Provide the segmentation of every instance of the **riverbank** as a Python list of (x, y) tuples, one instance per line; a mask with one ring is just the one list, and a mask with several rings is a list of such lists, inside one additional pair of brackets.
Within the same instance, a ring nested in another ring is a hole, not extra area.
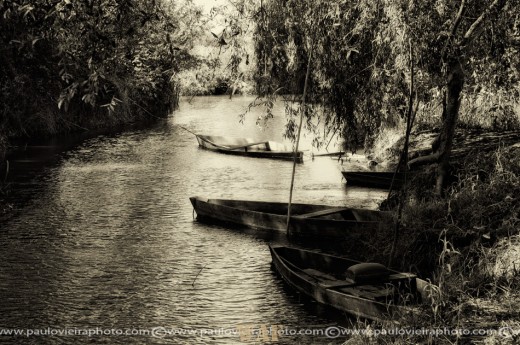
[[(444, 198), (439, 198), (431, 193), (435, 180), (436, 169), (431, 166), (425, 166), (414, 172), (406, 187), (408, 195), (403, 210), (402, 222), (398, 234), (389, 229), (372, 243), (377, 249), (373, 259), (385, 261), (392, 252), (399, 253), (393, 262), (398, 268), (411, 270), (428, 279), (437, 287), (425, 308), (425, 317), (406, 321), (407, 325), (417, 329), (488, 330), (487, 336), (473, 337), (452, 334), (395, 336), (384, 337), (387, 343), (401, 344), (414, 343), (472, 343), (477, 340), (490, 344), (512, 342), (515, 338), (512, 333), (498, 334), (501, 327), (509, 327), (514, 330), (518, 325), (520, 293), (520, 277), (518, 269), (520, 265), (520, 199), (520, 132), (509, 132), (497, 133), (459, 132), (454, 146), (452, 164), (452, 179)], [(380, 166), (395, 167), (402, 140), (395, 140), (396, 144), (372, 153), (372, 159), (379, 160)], [(431, 143), (435, 137), (434, 132), (423, 132), (413, 136), (411, 143), (413, 157), (431, 153)], [(378, 343), (378, 338), (361, 336), (349, 340), (348, 344)], [(374, 325), (375, 330), (379, 327), (388, 329), (389, 325)], [(392, 248), (394, 240), (397, 246)]]
[(0, 132), (0, 219), (11, 210), (11, 205), (5, 200), (8, 192), (7, 177), (9, 172), (9, 168), (8, 163), (5, 158), (7, 151), (7, 140), (4, 135)]
[(5, 3), (1, 8), (0, 37), (4, 43), (0, 48), (0, 111), (0, 161), (3, 159), (13, 138), (33, 139), (101, 129), (116, 128), (127, 124), (166, 116), (178, 105), (179, 95), (178, 81), (174, 78), (183, 62), (190, 60), (189, 46), (179, 48), (173, 39), (164, 35), (172, 27), (178, 27), (185, 15), (162, 1), (144, 2), (130, 1), (120, 6), (103, 6), (97, 3), (70, 2), (49, 5), (46, 1), (35, 1), (28, 5), (14, 1)]
[[(508, 147), (520, 142), (520, 131), (506, 131), (498, 132), (496, 131), (470, 130), (461, 129), (456, 132), (454, 139), (454, 145), (451, 156), (452, 164), (459, 165), (463, 162), (464, 157), (469, 155), (475, 150), (484, 153), (493, 151), (500, 147)], [(376, 139), (373, 146), (368, 151), (367, 158), (377, 163), (380, 168), (391, 170), (396, 167), (399, 157), (404, 145), (403, 128), (383, 130)], [(409, 159), (411, 160), (420, 156), (428, 155), (432, 153), (432, 145), (438, 134), (436, 130), (426, 130), (412, 133), (409, 146)]]

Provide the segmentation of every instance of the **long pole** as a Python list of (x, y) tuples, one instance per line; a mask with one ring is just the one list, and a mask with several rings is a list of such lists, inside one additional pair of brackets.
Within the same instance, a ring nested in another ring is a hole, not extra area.
[(409, 141), (411, 131), (415, 117), (413, 109), (414, 97), (414, 81), (415, 75), (412, 45), (410, 40), (410, 69), (411, 73), (410, 78), (409, 99), (405, 137), (405, 141), (402, 155), (399, 164), (404, 160), (404, 176), (405, 178), (403, 190), (399, 197), (399, 201), (397, 213), (397, 217), (394, 228), (394, 236), (388, 262), (388, 267), (392, 266), (399, 235), (402, 218), (402, 213), (407, 196), (406, 175), (406, 169), (408, 169), (408, 163)]
[(293, 157), (293, 165), (291, 181), (289, 201), (288, 206), (287, 219), (287, 223), (286, 228), (289, 232), (290, 219), (291, 215), (291, 209), (293, 192), (294, 184), (295, 172), (297, 159), (297, 155), (299, 148), (299, 144), (302, 126), (304, 113), (305, 113), (305, 103), (309, 77), (312, 53), (312, 44), (309, 52), (308, 61), (303, 93), (301, 106), (300, 119), (297, 135), (295, 149)]

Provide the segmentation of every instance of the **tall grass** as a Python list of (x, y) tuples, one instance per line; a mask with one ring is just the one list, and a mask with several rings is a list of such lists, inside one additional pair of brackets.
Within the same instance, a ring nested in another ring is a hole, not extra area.
[(381, 129), (375, 136), (375, 138), (371, 147), (368, 151), (370, 152), (370, 158), (391, 168), (396, 157), (399, 157), (400, 151), (402, 149), (404, 141), (404, 136), (406, 125), (406, 121), (401, 121), (394, 127)]
[[(496, 328), (498, 320), (503, 324), (510, 324), (519, 318), (520, 291), (520, 147), (499, 147), (493, 153), (479, 154), (478, 148), (464, 159), (453, 165), (458, 178), (450, 187), (445, 198), (438, 198), (428, 192), (433, 184), (434, 169), (427, 169), (417, 175), (408, 186), (410, 197), (403, 211), (403, 225), (397, 252), (402, 253), (396, 264), (402, 269), (410, 269), (431, 280), (438, 288), (436, 296), (429, 301), (425, 320), (405, 320), (406, 323), (427, 327), (456, 329), (461, 328)], [(428, 338), (422, 337), (378, 339), (377, 343), (461, 343), (463, 338), (454, 336), (443, 338)], [(388, 237), (392, 235), (390, 230), (374, 239), (380, 261), (389, 253)], [(491, 344), (501, 340), (492, 336), (487, 339)], [(356, 340), (350, 340), (349, 344), (356, 344)]]

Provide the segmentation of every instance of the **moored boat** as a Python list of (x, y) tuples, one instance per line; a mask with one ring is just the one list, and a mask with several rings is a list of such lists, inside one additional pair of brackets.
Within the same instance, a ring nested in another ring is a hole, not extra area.
[(383, 172), (361, 171), (342, 171), (342, 173), (347, 182), (346, 181), (347, 185), (388, 189), (392, 186), (395, 188), (399, 188), (403, 185), (405, 178), (404, 173), (397, 173), (394, 177), (394, 172)]
[[(286, 145), (273, 141), (258, 141), (248, 138), (235, 138), (220, 136), (215, 136), (195, 134), (199, 145), (202, 148), (226, 154), (238, 155), (259, 158), (266, 158), (288, 160), (293, 160), (295, 155), (292, 149)], [(303, 152), (300, 151), (296, 153), (296, 160), (299, 164), (303, 162)]]
[(377, 263), (362, 263), (358, 261), (312, 251), (286, 247), (269, 246), (272, 258), (272, 263), (275, 269), (288, 284), (293, 288), (318, 302), (346, 312), (354, 316), (374, 320), (382, 320), (397, 317), (407, 312), (416, 312), (414, 306), (421, 302), (421, 294), (417, 287), (417, 278), (414, 274), (397, 272)]
[[(335, 207), (323, 205), (292, 203), (291, 208), (291, 217), (287, 234), (292, 237), (299, 238), (346, 240), (356, 243), (356, 238), (362, 238), (378, 231), (381, 227), (386, 226), (392, 221), (390, 213), (379, 211), (342, 207)], [(197, 214), (197, 219), (203, 221), (219, 221), (253, 228), (280, 231), (287, 231), (287, 203), (258, 201), (218, 199), (211, 199), (199, 197), (191, 197), (190, 200)]]

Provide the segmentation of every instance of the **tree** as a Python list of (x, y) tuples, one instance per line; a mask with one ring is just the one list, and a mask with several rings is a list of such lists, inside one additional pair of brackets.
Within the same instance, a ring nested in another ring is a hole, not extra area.
[[(501, 0), (487, 1), (476, 1), (466, 5), (466, 0), (461, 0), (459, 8), (451, 22), (449, 31), (442, 36), (443, 47), (440, 53), (440, 64), (443, 68), (445, 83), (445, 88), (442, 113), (443, 125), (438, 137), (434, 144), (435, 151), (432, 155), (416, 159), (410, 162), (411, 166), (428, 162), (438, 162), (438, 175), (435, 190), (437, 195), (441, 195), (444, 187), (446, 177), (448, 173), (449, 161), (462, 98), (463, 87), (466, 81), (466, 76), (469, 71), (475, 70), (478, 64), (492, 63), (493, 58), (500, 58), (497, 53), (501, 53), (510, 37), (508, 23), (517, 21), (518, 17), (514, 18), (510, 13), (518, 13), (518, 7), (517, 2), (510, 2)], [(511, 87), (510, 83), (499, 84), (494, 88)], [(506, 65), (506, 70), (500, 71), (503, 76), (509, 68), (509, 61), (503, 61)], [(450, 12), (455, 13), (453, 7)], [(488, 76), (492, 76), (490, 70)]]
[[(8, 0), (0, 2), (0, 37), (3, 43), (0, 49), (0, 92), (2, 117), (0, 123), (0, 131), (13, 132), (13, 134), (47, 132), (53, 133), (63, 130), (120, 123), (137, 119), (166, 115), (176, 103), (176, 88), (174, 75), (191, 63), (192, 58), (188, 52), (191, 47), (191, 28), (183, 22), (197, 16), (197, 12), (191, 13), (192, 6), (176, 7), (171, 3), (159, 0), (119, 0), (115, 1), (101, 0), (74, 1), (66, 0)], [(20, 105), (19, 98), (28, 99), (26, 103)]]
[[(301, 94), (308, 53), (308, 49), (312, 49), (314, 54), (311, 79), (309, 83), (308, 129), (317, 129), (311, 122), (311, 116), (315, 118), (314, 123), (323, 124), (327, 130), (323, 133), (314, 133), (318, 136), (316, 143), (322, 142), (332, 133), (340, 132), (350, 147), (356, 148), (363, 144), (368, 135), (375, 132), (382, 122), (393, 122), (395, 113), (404, 116), (406, 108), (406, 84), (399, 73), (387, 73), (387, 59), (390, 48), (388, 42), (380, 42), (379, 46), (372, 44), (377, 38), (375, 33), (382, 16), (381, 10), (370, 1), (355, 3), (344, 1), (320, 1), (310, 2), (272, 0), (265, 1), (261, 10), (262, 16), (258, 16), (257, 53), (260, 68), (258, 74), (270, 72), (269, 77), (259, 78), (261, 94), (276, 90), (288, 93)], [(289, 121), (287, 134), (291, 138), (295, 123)], [(401, 61), (401, 70), (407, 67), (406, 61)], [(306, 46), (306, 42), (311, 42), (311, 46)]]
[[(463, 95), (467, 99), (477, 99), (483, 91), (498, 95), (503, 98), (491, 97), (480, 105), (480, 116), (484, 116), (489, 109), (507, 114), (518, 100), (518, 68), (519, 2), (512, 0), (477, 0), (470, 3), (442, 0), (410, 1), (406, 0), (316, 1), (303, 3), (295, 0), (271, 0), (264, 3), (266, 15), (273, 14), (269, 29), (259, 30), (258, 58), (266, 60), (269, 56), (270, 70), (275, 72), (290, 67), (295, 77), (282, 80), (276, 77), (258, 80), (273, 90), (301, 79), (301, 71), (308, 49), (301, 38), (309, 38), (313, 43), (313, 72), (309, 90), (310, 103), (321, 105), (306, 114), (319, 113), (326, 127), (345, 128), (344, 137), (355, 145), (359, 145), (382, 125), (395, 123), (406, 116), (411, 62), (416, 68), (415, 97), (420, 117), (441, 116), (439, 139), (434, 155), (409, 162), (412, 166), (424, 162), (438, 162), (437, 195), (442, 193)], [(410, 61), (409, 44), (413, 47), (414, 61)], [(265, 18), (259, 17), (257, 26), (265, 25)], [(273, 82), (283, 84), (273, 86)]]

